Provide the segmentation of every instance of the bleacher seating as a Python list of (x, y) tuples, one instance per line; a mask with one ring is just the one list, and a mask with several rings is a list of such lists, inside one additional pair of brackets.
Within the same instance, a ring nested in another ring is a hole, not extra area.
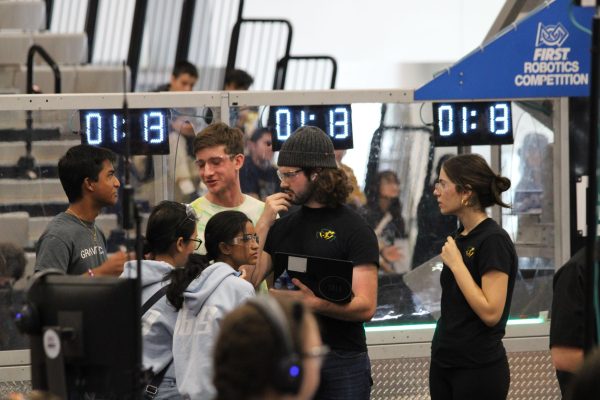
[[(68, 202), (57, 175), (57, 162), (66, 150), (81, 142), (71, 132), (77, 124), (73, 111), (48, 111), (31, 113), (33, 124), (31, 132), (26, 129), (28, 113), (21, 111), (2, 111), (0, 124), (0, 241), (12, 241), (30, 251), (50, 220), (59, 212), (67, 208)], [(66, 93), (91, 93), (122, 92), (123, 73), (122, 66), (88, 65), (88, 43), (85, 32), (59, 33), (46, 30), (46, 2), (42, 0), (0, 0), (0, 86), (0, 94), (26, 93), (27, 71), (27, 54), (33, 43), (43, 47), (59, 66), (61, 77), (61, 92)], [(34, 83), (41, 93), (54, 93), (54, 73), (37, 54), (34, 58)], [(103, 214), (97, 218), (97, 224), (108, 238), (113, 229), (118, 227), (116, 214)], [(23, 174), (21, 160), (30, 156), (34, 161), (35, 174)], [(34, 254), (28, 253), (28, 274), (33, 273)], [(27, 154), (27, 136), (31, 139), (31, 153)]]
[(30, 31), (38, 31), (44, 28), (46, 20), (46, 3), (42, 0), (30, 0), (28, 1), (0, 1), (0, 27), (3, 29), (16, 29)]

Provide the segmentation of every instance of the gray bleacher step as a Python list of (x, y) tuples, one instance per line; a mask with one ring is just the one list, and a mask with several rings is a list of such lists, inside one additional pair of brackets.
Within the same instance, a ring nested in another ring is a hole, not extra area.
[[(36, 161), (37, 165), (57, 165), (59, 159), (65, 154), (68, 149), (81, 143), (79, 140), (42, 140), (32, 142), (32, 155)], [(4, 143), (0, 148), (0, 165), (5, 166), (14, 165), (21, 157), (26, 155), (26, 146), (24, 141)], [(0, 138), (2, 133), (0, 130)]]
[[(59, 68), (61, 73), (61, 83), (62, 93), (118, 93), (122, 92), (123, 78), (123, 70), (122, 66), (78, 65), (76, 66), (72, 65), (66, 66), (62, 64)], [(24, 65), (17, 67), (0, 67), (0, 85), (4, 85), (5, 88), (9, 88), (20, 93), (26, 93), (27, 67)], [(47, 66), (41, 65), (35, 67), (34, 74), (34, 84), (38, 86), (42, 93), (54, 93), (55, 88), (53, 71)], [(127, 68), (128, 80), (130, 74)]]
[(16, 29), (34, 31), (45, 29), (46, 17), (46, 10), (45, 1), (39, 0), (17, 1), (5, 1), (0, 1), (0, 28), (5, 29)]
[(2, 195), (0, 198), (0, 205), (6, 205), (19, 204), (17, 205), (30, 204), (61, 203), (67, 203), (67, 198), (60, 183), (59, 179), (40, 179), (28, 181), (29, 180), (9, 179), (0, 179), (0, 192)]
[[(10, 31), (0, 30), (0, 48), (3, 49), (0, 53), (0, 64), (11, 65), (26, 64), (29, 48), (34, 44), (41, 45), (54, 60), (58, 65), (74, 65), (87, 62), (87, 35), (84, 33), (72, 33), (38, 32)], [(33, 61), (37, 64), (45, 64), (42, 58), (36, 55)]]
[(0, 214), (0, 226), (3, 226), (0, 230), (0, 242), (7, 242), (12, 243), (20, 247), (25, 247), (28, 245), (29, 237), (29, 214), (26, 212), (11, 212)]

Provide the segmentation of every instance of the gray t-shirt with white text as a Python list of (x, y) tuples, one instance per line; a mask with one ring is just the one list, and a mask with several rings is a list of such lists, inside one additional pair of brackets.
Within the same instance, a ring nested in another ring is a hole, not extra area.
[(106, 261), (106, 240), (102, 232), (95, 224), (80, 220), (71, 214), (61, 212), (50, 222), (36, 244), (36, 256), (35, 271), (51, 268), (62, 269), (66, 274), (79, 275), (85, 273), (89, 270), (97, 267)]

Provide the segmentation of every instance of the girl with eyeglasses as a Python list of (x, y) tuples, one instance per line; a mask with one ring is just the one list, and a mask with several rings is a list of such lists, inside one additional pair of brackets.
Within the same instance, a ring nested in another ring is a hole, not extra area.
[[(171, 201), (163, 201), (152, 209), (147, 225), (144, 249), (147, 259), (142, 261), (142, 307), (148, 310), (142, 314), (143, 362), (145, 368), (151, 368), (155, 378), (146, 386), (144, 396), (148, 399), (182, 399), (176, 387), (172, 348), (172, 339), (178, 312), (173, 306), (167, 303), (165, 295), (169, 274), (177, 267), (185, 266), (189, 256), (202, 243), (197, 237), (195, 212), (190, 206)], [(134, 278), (138, 275), (136, 261), (126, 262), (121, 278)]]
[(193, 255), (186, 268), (173, 270), (170, 275), (171, 282), (167, 291), (168, 301), (179, 311), (173, 339), (173, 351), (178, 389), (183, 396), (190, 399), (200, 399), (213, 398), (215, 393), (212, 381), (213, 370), (212, 357), (214, 342), (219, 331), (220, 324), (226, 314), (248, 299), (255, 296), (254, 286), (245, 280), (240, 270), (241, 265), (255, 265), (258, 257), (258, 237), (251, 221), (244, 213), (237, 211), (223, 211), (210, 218), (206, 225), (204, 233), (207, 255)]

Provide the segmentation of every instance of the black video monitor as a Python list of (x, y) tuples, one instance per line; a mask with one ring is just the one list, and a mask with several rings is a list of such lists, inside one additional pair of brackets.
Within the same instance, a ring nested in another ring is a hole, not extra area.
[[(37, 310), (40, 331), (30, 335), (31, 343), (32, 384), (34, 390), (54, 391), (61, 371), (55, 364), (60, 349), (64, 365), (64, 379), (69, 399), (78, 399), (95, 394), (96, 398), (117, 399), (138, 399), (141, 385), (141, 324), (139, 316), (139, 300), (135, 280), (106, 277), (97, 277), (92, 279), (88, 277), (48, 275), (30, 290), (28, 300)], [(48, 327), (58, 327), (65, 337), (61, 343), (56, 335), (48, 334)]]
[(294, 131), (303, 126), (308, 125), (319, 127), (331, 138), (335, 149), (353, 149), (352, 112), (351, 104), (343, 105), (322, 105), (300, 106), (270, 106), (268, 125), (273, 128), (272, 141), (274, 151), (279, 151), (284, 142), (292, 135)]

